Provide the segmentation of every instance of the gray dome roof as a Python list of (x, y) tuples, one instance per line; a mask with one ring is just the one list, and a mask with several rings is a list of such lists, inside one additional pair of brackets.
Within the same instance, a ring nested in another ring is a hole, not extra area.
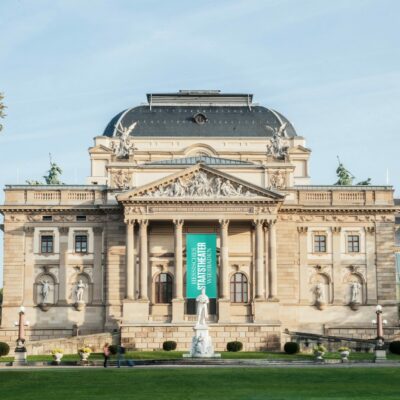
[[(157, 95), (165, 102), (152, 104), (149, 100), (149, 104), (128, 109), (116, 115), (108, 124), (103, 134), (105, 136), (112, 137), (117, 135), (116, 126), (128, 127), (137, 121), (136, 126), (130, 135), (136, 137), (265, 137), (272, 136), (275, 130), (280, 128), (286, 122), (285, 134), (289, 137), (298, 136), (293, 126), (282, 114), (267, 108), (250, 104), (246, 105), (239, 103), (240, 95), (235, 95), (235, 104), (226, 103), (213, 105), (216, 101), (222, 102), (228, 95), (219, 94), (207, 97), (218, 100), (211, 101), (198, 100), (199, 96), (195, 97), (184, 96), (179, 93), (173, 95), (181, 101), (182, 96), (185, 102), (178, 104), (174, 103), (168, 106), (167, 95)], [(244, 95), (247, 100), (249, 95)], [(171, 94), (168, 99), (173, 98)]]

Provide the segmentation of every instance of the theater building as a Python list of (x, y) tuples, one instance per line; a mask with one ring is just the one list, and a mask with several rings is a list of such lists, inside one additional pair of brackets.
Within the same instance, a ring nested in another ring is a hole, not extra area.
[(223, 350), (229, 340), (241, 340), (245, 350), (279, 349), (286, 330), (359, 337), (374, 337), (372, 322), (377, 303), (382, 304), (389, 328), (398, 327), (394, 246), (395, 209), (392, 186), (353, 186), (311, 185), (309, 170), (310, 149), (288, 120), (281, 113), (254, 103), (252, 94), (225, 94), (218, 91), (181, 91), (173, 94), (148, 94), (146, 104), (127, 109), (114, 117), (89, 150), (91, 173), (86, 185), (6, 185), (5, 202), (0, 209), (4, 217), (4, 297), (0, 336), (15, 340), (14, 322), (20, 306), (24, 304), (30, 325), (26, 332), (30, 340), (71, 336), (78, 327), (81, 334), (120, 330), (123, 343), (135, 349), (158, 349), (164, 340), (176, 340), (180, 349), (189, 349), (195, 317), (195, 298), (188, 295), (191, 276), (187, 272), (191, 252), (187, 247), (187, 236), (209, 234), (216, 239), (214, 267), (206, 278), (215, 283), (215, 295), (211, 298), (209, 312), (210, 330), (216, 350)]

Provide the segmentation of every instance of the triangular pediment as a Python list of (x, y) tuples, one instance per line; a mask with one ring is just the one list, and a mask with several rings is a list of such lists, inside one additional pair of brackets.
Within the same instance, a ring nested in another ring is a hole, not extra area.
[(129, 201), (135, 198), (164, 199), (197, 199), (212, 200), (224, 198), (225, 199), (259, 199), (260, 197), (266, 200), (275, 201), (284, 200), (284, 195), (274, 191), (262, 188), (256, 185), (249, 183), (231, 175), (202, 164), (198, 164), (194, 166), (151, 183), (134, 189), (125, 193), (121, 194), (117, 197), (118, 201)]

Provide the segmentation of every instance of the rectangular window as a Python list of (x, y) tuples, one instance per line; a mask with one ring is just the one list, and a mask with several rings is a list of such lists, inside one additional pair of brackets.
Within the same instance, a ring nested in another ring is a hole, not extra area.
[(79, 215), (76, 217), (76, 221), (79, 222), (85, 222), (86, 220), (86, 216), (84, 215)]
[(51, 222), (53, 220), (52, 216), (45, 215), (47, 216), (42, 216), (42, 221)]
[(347, 238), (347, 242), (348, 252), (351, 253), (356, 253), (360, 252), (360, 239), (359, 235), (348, 235)]
[(41, 238), (41, 253), (53, 253), (53, 236), (51, 235), (42, 235)]
[(323, 235), (317, 234), (315, 235), (314, 236), (314, 252), (317, 253), (325, 253), (327, 250), (327, 239), (326, 235)]
[(78, 253), (87, 253), (88, 249), (88, 244), (87, 235), (76, 235), (75, 238), (75, 252)]

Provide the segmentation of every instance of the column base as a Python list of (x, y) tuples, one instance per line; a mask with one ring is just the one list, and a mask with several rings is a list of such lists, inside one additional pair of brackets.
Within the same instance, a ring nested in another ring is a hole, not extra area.
[(172, 323), (179, 323), (184, 322), (184, 314), (185, 300), (183, 299), (173, 299), (172, 302)]
[(276, 297), (269, 297), (267, 300), (267, 302), (279, 302), (280, 300)]
[(124, 323), (149, 322), (149, 300), (138, 300), (123, 300), (123, 309), (122, 318)]
[(230, 304), (230, 300), (228, 299), (219, 299), (217, 300), (218, 308), (218, 322), (221, 323), (227, 323), (231, 322)]
[(253, 303), (254, 317), (253, 322), (258, 323), (266, 323), (272, 321), (280, 321), (279, 312), (279, 306), (278, 302), (260, 301), (255, 300)]

